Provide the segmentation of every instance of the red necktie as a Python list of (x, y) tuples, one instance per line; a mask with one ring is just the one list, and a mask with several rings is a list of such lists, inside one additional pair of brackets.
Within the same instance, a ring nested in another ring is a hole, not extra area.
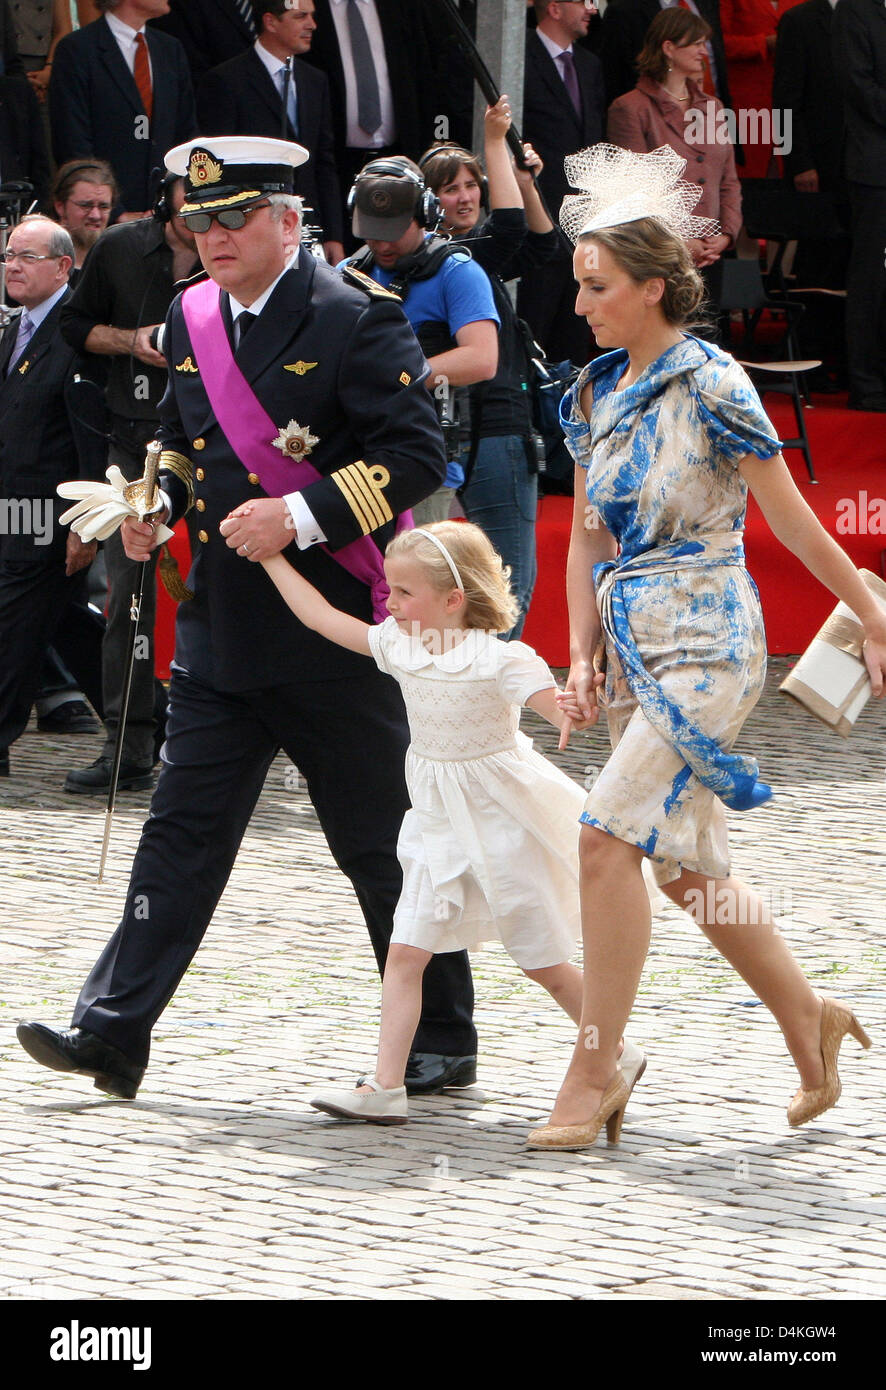
[(146, 41), (144, 35), (140, 33), (136, 37), (136, 49), (134, 67), (134, 78), (144, 110), (150, 122), (152, 118), (153, 96), (149, 61)]
[[(716, 90), (714, 85), (708, 56), (706, 55), (704, 61), (704, 73), (700, 85), (705, 92), (716, 95)], [(679, 7), (693, 13), (687, 0), (678, 0)]]

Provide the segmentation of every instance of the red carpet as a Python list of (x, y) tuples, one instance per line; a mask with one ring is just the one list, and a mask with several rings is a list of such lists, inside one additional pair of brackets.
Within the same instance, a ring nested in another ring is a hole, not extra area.
[[(835, 536), (854, 562), (886, 578), (886, 416), (846, 410), (844, 396), (813, 396), (814, 407), (805, 412), (817, 485), (809, 483), (803, 456), (799, 450), (788, 450), (785, 456), (803, 495), (827, 530)], [(771, 654), (802, 653), (836, 601), (773, 536), (750, 498), (745, 539), (748, 568), (759, 587)], [(539, 578), (523, 637), (553, 666), (569, 665), (568, 634), (565, 606), (565, 570), (572, 505), (571, 499), (548, 497), (541, 502), (538, 526)], [(796, 434), (793, 410), (786, 398), (767, 393), (763, 403), (781, 437)], [(843, 526), (852, 521), (854, 533), (840, 534), (837, 520)]]
[[(788, 464), (803, 494), (824, 525), (857, 563), (886, 578), (886, 416), (846, 410), (844, 397), (813, 396), (814, 407), (805, 413), (818, 485), (809, 484), (802, 454), (796, 450), (787, 451)], [(835, 603), (831, 596), (772, 535), (751, 498), (745, 539), (748, 567), (760, 590), (770, 653), (802, 653)], [(570, 498), (547, 497), (540, 504), (538, 526), (539, 577), (523, 637), (555, 667), (569, 665), (565, 593), (565, 569), (572, 508)], [(158, 589), (157, 672), (167, 679), (173, 647), (174, 605), (161, 585)], [(796, 433), (792, 407), (783, 397), (768, 393), (764, 402), (778, 432), (789, 437)], [(180, 523), (172, 546), (184, 577), (188, 569), (188, 541), (184, 525)], [(854, 530), (841, 535), (837, 523), (851, 522)]]

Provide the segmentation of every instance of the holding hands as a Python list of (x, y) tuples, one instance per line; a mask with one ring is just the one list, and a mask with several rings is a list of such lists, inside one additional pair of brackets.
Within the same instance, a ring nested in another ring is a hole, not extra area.
[(219, 529), (229, 548), (253, 562), (259, 562), (279, 553), (294, 540), (294, 525), (286, 501), (281, 498), (259, 498), (245, 503), (234, 509), (221, 523)]

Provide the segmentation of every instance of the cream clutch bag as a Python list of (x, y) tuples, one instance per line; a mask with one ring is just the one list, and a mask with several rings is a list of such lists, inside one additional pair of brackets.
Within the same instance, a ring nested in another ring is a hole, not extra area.
[[(871, 697), (872, 687), (862, 654), (863, 628), (853, 611), (841, 601), (827, 619), (795, 667), (778, 688), (790, 696), (843, 737), (848, 737), (861, 711)], [(862, 569), (860, 573), (867, 587), (886, 605), (886, 583), (870, 571)]]

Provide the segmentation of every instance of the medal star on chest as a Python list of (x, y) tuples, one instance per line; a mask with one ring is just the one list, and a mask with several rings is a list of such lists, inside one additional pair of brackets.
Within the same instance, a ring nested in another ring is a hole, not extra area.
[(278, 435), (272, 442), (274, 447), (278, 448), (284, 455), (294, 459), (300, 459), (310, 454), (314, 446), (320, 442), (319, 437), (313, 435), (308, 426), (299, 425), (297, 421), (293, 419), (285, 426), (280, 428)]

